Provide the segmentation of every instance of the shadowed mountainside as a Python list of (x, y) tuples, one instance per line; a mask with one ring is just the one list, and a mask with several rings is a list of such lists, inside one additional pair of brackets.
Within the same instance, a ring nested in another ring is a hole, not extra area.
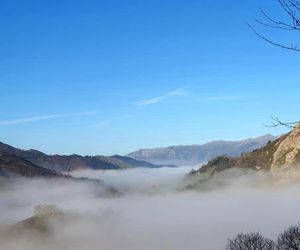
[(155, 165), (147, 162), (135, 160), (130, 158), (116, 155), (111, 157), (101, 156), (82, 156), (74, 154), (66, 156), (67, 155), (48, 155), (42, 152), (35, 150), (24, 150), (18, 149), (6, 144), (0, 142), (0, 151), (13, 155), (20, 157), (38, 166), (58, 172), (64, 172), (76, 170), (81, 169), (119, 169), (141, 167), (152, 167), (150, 168), (163, 167), (161, 166)]
[(56, 173), (55, 172), (38, 166), (32, 163), (17, 156), (10, 154), (5, 153), (0, 151), (0, 176), (4, 176), (19, 175), (29, 177), (35, 177), (39, 176), (46, 177), (58, 177), (62, 175)]

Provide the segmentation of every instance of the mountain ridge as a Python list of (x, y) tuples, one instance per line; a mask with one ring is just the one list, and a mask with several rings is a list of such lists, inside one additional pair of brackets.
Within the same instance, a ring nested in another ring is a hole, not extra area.
[(56, 154), (52, 155), (49, 155), (37, 150), (31, 149), (27, 150), (19, 149), (4, 143), (0, 141), (0, 151), (6, 153), (19, 157), (32, 163), (40, 167), (48, 169), (59, 173), (63, 172), (67, 172), (80, 169), (101, 169), (105, 170), (110, 169), (119, 169), (141, 167), (145, 167), (158, 168), (163, 166), (152, 164), (144, 161), (140, 161), (124, 156), (102, 156), (98, 155), (94, 156), (81, 156), (76, 154), (68, 155), (60, 155)]
[(293, 130), (269, 143), (260, 149), (256, 149), (249, 153), (236, 157), (232, 157), (220, 156), (215, 158), (195, 171), (193, 171), (188, 175), (188, 179), (192, 179), (196, 180), (196, 184), (209, 179), (217, 174), (230, 169), (262, 171), (268, 172), (275, 176), (278, 174), (285, 177), (288, 175), (289, 178), (299, 178), (300, 176), (299, 169), (300, 171), (300, 123)]
[(60, 177), (63, 176), (51, 170), (40, 167), (34, 164), (33, 163), (22, 158), (12, 154), (10, 154), (0, 151), (0, 176), (19, 176), (19, 175), (27, 177), (41, 177), (39, 176), (48, 177)]
[(173, 146), (163, 147), (148, 149), (141, 149), (128, 154), (127, 156), (137, 160), (141, 160), (150, 162), (154, 164), (163, 164), (186, 165), (194, 165), (201, 164), (210, 160), (219, 155), (239, 156), (240, 154), (250, 152), (255, 149), (259, 148), (265, 145), (270, 141), (272, 141), (278, 137), (268, 134), (254, 138), (248, 138), (244, 140), (236, 141), (217, 140), (206, 143), (201, 145), (197, 144), (191, 145), (177, 145)]

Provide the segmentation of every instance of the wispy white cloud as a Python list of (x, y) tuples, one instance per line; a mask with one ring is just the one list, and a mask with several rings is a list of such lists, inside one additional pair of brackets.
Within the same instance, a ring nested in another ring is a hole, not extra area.
[(30, 117), (17, 119), (11, 120), (6, 120), (0, 121), (0, 126), (9, 125), (15, 125), (19, 124), (35, 122), (39, 121), (52, 119), (59, 118), (64, 116), (64, 114), (49, 114), (51, 115), (46, 115)]
[(187, 95), (187, 90), (186, 92), (185, 88), (180, 88), (173, 91), (167, 93), (161, 96), (156, 97), (139, 101), (137, 104), (139, 106), (144, 106), (156, 104), (166, 99), (177, 96), (182, 96)]
[(29, 117), (26, 117), (17, 119), (9, 120), (0, 120), (0, 126), (15, 125), (27, 123), (37, 122), (40, 121), (53, 119), (65, 117), (72, 115), (81, 116), (92, 115), (98, 113), (94, 111), (89, 111), (87, 112), (82, 112), (67, 114), (52, 114)]

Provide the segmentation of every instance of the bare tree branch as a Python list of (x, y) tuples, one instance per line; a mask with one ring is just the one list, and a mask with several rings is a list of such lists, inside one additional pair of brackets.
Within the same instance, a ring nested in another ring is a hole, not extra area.
[(229, 239), (227, 244), (225, 248), (225, 250), (275, 250), (275, 243), (271, 240), (266, 238), (259, 233), (252, 233), (244, 234), (246, 233), (241, 233), (237, 235), (232, 239)]
[(300, 48), (299, 50), (296, 45), (293, 44), (289, 45), (285, 45), (275, 42), (268, 38), (267, 38), (256, 31), (256, 30), (252, 25), (248, 24), (248, 25), (253, 31), (256, 35), (265, 41), (275, 46), (280, 47), (286, 49), (292, 50), (300, 52)]
[(277, 241), (277, 249), (282, 250), (296, 250), (300, 249), (300, 224), (293, 226), (290, 227), (278, 236)]
[(263, 10), (261, 10), (262, 15), (264, 16), (266, 20), (270, 22), (271, 24), (266, 23), (261, 21), (257, 19), (256, 20), (258, 23), (268, 27), (280, 29), (287, 30), (300, 30), (300, 28), (294, 25), (291, 25), (284, 22), (273, 19), (272, 17)]
[[(300, 0), (277, 0), (279, 5), (287, 17), (290, 21), (288, 22), (280, 20), (277, 20), (269, 15), (268, 13), (263, 10), (261, 10), (262, 15), (264, 20), (260, 20), (256, 19), (255, 21), (260, 25), (269, 28), (276, 29), (284, 31), (300, 31)], [(272, 45), (282, 48), (295, 51), (300, 52), (300, 49), (298, 49), (297, 45), (293, 44), (288, 45), (277, 42), (263, 35), (259, 32), (257, 30), (253, 25), (249, 24), (248, 25), (251, 29), (258, 37)]]
[(279, 118), (275, 117), (271, 117), (271, 124), (267, 125), (264, 124), (264, 126), (269, 127), (278, 127), (282, 126), (286, 127), (290, 129), (294, 129), (299, 123), (300, 125), (300, 121), (296, 122), (282, 122)]

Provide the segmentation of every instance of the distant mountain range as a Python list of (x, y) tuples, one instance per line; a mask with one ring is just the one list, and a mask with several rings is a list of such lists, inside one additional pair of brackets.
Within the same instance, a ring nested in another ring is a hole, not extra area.
[[(150, 163), (133, 159), (128, 157), (124, 156), (115, 155), (110, 157), (102, 156), (82, 156), (74, 154), (66, 156), (64, 155), (48, 155), (42, 152), (35, 150), (22, 150), (0, 142), (0, 153), (3, 157), (14, 158), (13, 163), (18, 162), (23, 166), (27, 165), (29, 170), (29, 165), (49, 170), (59, 173), (71, 171), (81, 169), (121, 169), (141, 167), (154, 168), (164, 167)], [(9, 170), (7, 166), (5, 170)]]
[(25, 176), (58, 176), (65, 172), (81, 169), (101, 169), (105, 170), (112, 169), (118, 169), (139, 168), (143, 167), (147, 168), (172, 167), (176, 165), (194, 165), (206, 162), (217, 156), (224, 155), (234, 157), (254, 150), (260, 148), (276, 138), (271, 135), (267, 135), (241, 141), (216, 141), (201, 145), (177, 146), (136, 151), (126, 156), (115, 155), (110, 157), (104, 156), (82, 156), (74, 154), (72, 155), (49, 155), (36, 150), (22, 150), (0, 142), (0, 175), (15, 174), (19, 174)]
[(262, 147), (266, 145), (269, 141), (273, 141), (277, 137), (268, 134), (263, 136), (239, 141), (215, 141), (211, 142), (201, 145), (192, 145), (172, 146), (160, 148), (148, 149), (142, 149), (131, 153), (126, 155), (136, 160), (140, 160), (149, 162), (153, 164), (180, 165), (195, 165), (199, 164), (204, 163), (218, 156), (223, 155), (234, 157), (239, 156), (243, 153), (246, 153)]

